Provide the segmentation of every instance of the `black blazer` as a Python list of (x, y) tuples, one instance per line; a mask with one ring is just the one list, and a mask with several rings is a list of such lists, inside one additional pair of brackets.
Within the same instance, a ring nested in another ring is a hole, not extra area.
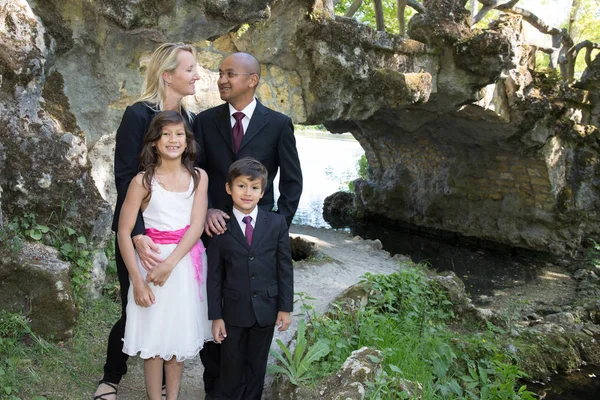
[(277, 203), (278, 213), (284, 215), (289, 226), (297, 209), (302, 189), (302, 176), (291, 119), (285, 115), (265, 107), (257, 99), (257, 105), (237, 154), (234, 153), (233, 136), (228, 103), (207, 110), (199, 114), (194, 120), (194, 131), (201, 148), (198, 165), (206, 171), (209, 177), (208, 195), (209, 199), (209, 207), (220, 209), (228, 213), (232, 211), (232, 200), (225, 190), (225, 185), (228, 168), (235, 160), (249, 156), (254, 158), (264, 164), (268, 171), (268, 181), (263, 197), (258, 204), (264, 210), (269, 211), (273, 209), (274, 203), (273, 181), (280, 168), (279, 198)]
[[(114, 170), (115, 182), (117, 193), (117, 199), (112, 226), (112, 231), (117, 232), (120, 212), (123, 203), (130, 183), (133, 178), (140, 170), (140, 157), (143, 145), (143, 141), (153, 118), (158, 113), (151, 104), (144, 102), (136, 102), (126, 108), (116, 134), (116, 143), (114, 159)], [(140, 211), (133, 231), (132, 236), (145, 233), (145, 229), (141, 211)], [(184, 110), (184, 119), (187, 123), (188, 127), (192, 128), (192, 120), (188, 119), (187, 115)]]
[(225, 233), (213, 237), (207, 249), (208, 265), (207, 288), (209, 320), (222, 319), (228, 324), (240, 327), (249, 327), (257, 323), (262, 327), (275, 324), (278, 311), (293, 312), (293, 269), (288, 229), (284, 216), (259, 209), (255, 226), (252, 245), (249, 246), (239, 224), (233, 215), (229, 219)]

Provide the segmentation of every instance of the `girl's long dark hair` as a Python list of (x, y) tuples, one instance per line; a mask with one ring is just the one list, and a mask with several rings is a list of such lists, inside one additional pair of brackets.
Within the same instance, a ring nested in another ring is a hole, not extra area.
[(193, 188), (195, 191), (201, 177), (194, 168), (195, 159), (198, 152), (197, 143), (193, 134), (190, 130), (181, 114), (175, 111), (170, 110), (157, 113), (153, 119), (144, 138), (143, 146), (140, 158), (140, 167), (145, 173), (143, 179), (143, 185), (149, 192), (145, 200), (149, 200), (151, 193), (151, 185), (156, 169), (161, 163), (160, 156), (153, 145), (161, 138), (164, 127), (170, 125), (183, 124), (185, 132), (187, 146), (181, 158), (182, 165), (188, 170), (193, 180)]

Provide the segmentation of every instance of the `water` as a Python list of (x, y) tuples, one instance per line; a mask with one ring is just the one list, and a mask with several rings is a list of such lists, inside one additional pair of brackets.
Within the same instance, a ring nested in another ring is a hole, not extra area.
[[(463, 280), (472, 300), (484, 295), (491, 295), (494, 291), (527, 283), (535, 279), (538, 271), (545, 263), (544, 255), (468, 238), (444, 232), (427, 231), (414, 226), (387, 226), (378, 224), (351, 221), (340, 227), (364, 238), (381, 240), (384, 248), (392, 254), (402, 254), (408, 256), (415, 262), (426, 262), (439, 271), (452, 270)], [(325, 131), (314, 131), (296, 130), (297, 145), (304, 178), (304, 189), (294, 223), (323, 228), (331, 228), (330, 224), (322, 218), (323, 200), (331, 194), (347, 187), (347, 182), (357, 178), (358, 161), (364, 152), (358, 142), (349, 134), (331, 134)], [(585, 400), (600, 399), (600, 378), (600, 367), (587, 366), (581, 372), (565, 376), (557, 376), (544, 386), (527, 385), (531, 389), (551, 400)], [(276, 177), (275, 191), (279, 185)]]
[[(297, 130), (295, 136), (304, 179), (303, 190), (298, 209), (293, 220), (293, 224), (307, 225), (315, 227), (332, 228), (323, 218), (322, 213), (324, 199), (333, 193), (343, 189), (348, 190), (347, 182), (354, 180), (358, 177), (358, 161), (364, 153), (363, 149), (351, 134), (331, 134), (326, 131), (310, 130)], [(278, 177), (273, 186), (278, 187)]]
[[(468, 292), (473, 296), (490, 295), (495, 290), (528, 282), (536, 278), (537, 266), (522, 255), (514, 257), (510, 249), (482, 250), (479, 241), (468, 247), (464, 242), (459, 245), (453, 237), (447, 238), (426, 237), (413, 230), (392, 228), (375, 224), (354, 223), (342, 228), (364, 238), (381, 240), (384, 248), (392, 254), (401, 254), (409, 256), (415, 263), (426, 262), (438, 270), (451, 270), (464, 280)], [(349, 134), (332, 134), (325, 131), (297, 129), (295, 136), (304, 179), (304, 188), (293, 223), (323, 228), (331, 228), (330, 224), (323, 218), (323, 202), (326, 197), (340, 190), (347, 190), (347, 183), (358, 177), (358, 161), (365, 152), (358, 142)], [(278, 176), (275, 181), (275, 188), (278, 188)]]

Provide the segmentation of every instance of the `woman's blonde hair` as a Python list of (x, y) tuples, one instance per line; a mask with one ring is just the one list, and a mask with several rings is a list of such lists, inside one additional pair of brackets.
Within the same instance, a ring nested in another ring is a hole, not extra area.
[[(164, 106), (164, 102), (166, 95), (166, 90), (165, 83), (162, 77), (163, 72), (172, 72), (177, 68), (178, 64), (177, 57), (180, 51), (187, 51), (191, 53), (196, 60), (197, 56), (196, 51), (193, 46), (180, 43), (164, 43), (157, 48), (152, 55), (145, 72), (144, 82), (140, 96), (137, 100), (150, 103), (156, 107), (158, 111), (162, 111)], [(186, 111), (189, 114), (188, 108), (184, 98), (182, 101)]]

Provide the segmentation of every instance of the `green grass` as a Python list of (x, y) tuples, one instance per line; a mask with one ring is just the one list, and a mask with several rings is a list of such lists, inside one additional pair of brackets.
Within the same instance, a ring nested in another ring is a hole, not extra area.
[(120, 314), (120, 305), (109, 298), (105, 297), (93, 302), (89, 302), (88, 308), (82, 310), (72, 339), (66, 342), (50, 343), (39, 338), (30, 330), (28, 322), (22, 315), (0, 312), (0, 398), (9, 400), (24, 399), (77, 399), (88, 398), (95, 388), (98, 381), (102, 374), (102, 367), (104, 362), (108, 332)]

